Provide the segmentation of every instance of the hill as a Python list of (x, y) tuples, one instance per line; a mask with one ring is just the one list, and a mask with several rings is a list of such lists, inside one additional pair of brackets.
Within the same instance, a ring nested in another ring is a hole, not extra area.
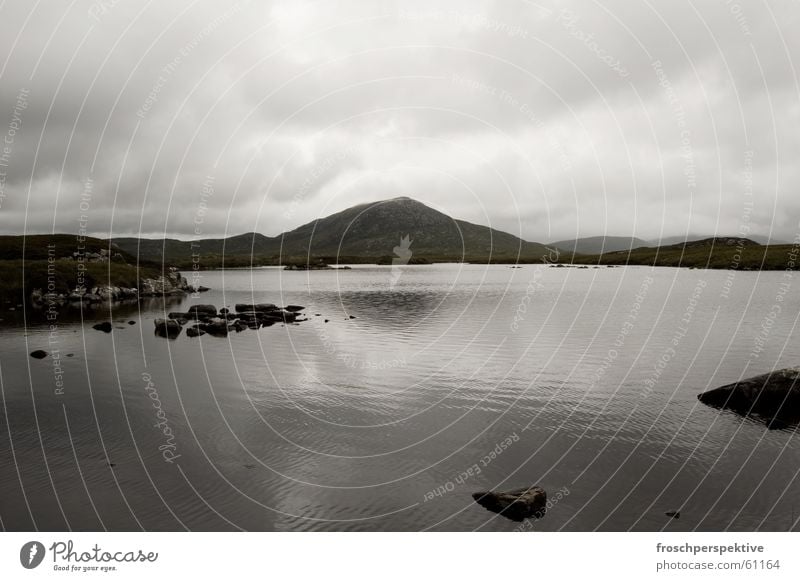
[[(682, 235), (665, 237), (648, 241), (645, 245), (650, 247), (669, 246), (679, 244), (686, 242), (693, 242), (716, 238), (723, 238), (723, 236), (707, 234), (705, 235), (688, 234)], [(748, 234), (747, 238), (752, 241), (762, 245), (783, 245), (790, 244), (790, 242), (772, 237), (765, 236), (754, 234)]]
[(415, 257), (430, 260), (462, 260), (478, 262), (513, 260), (518, 257), (537, 260), (548, 251), (543, 245), (527, 242), (513, 235), (487, 227), (452, 218), (413, 199), (402, 197), (384, 201), (360, 205), (307, 224), (278, 237), (281, 257), (309, 256), (336, 261), (338, 257), (375, 258), (394, 256), (394, 247), (399, 245), (402, 237), (409, 236), (411, 241), (409, 248)]
[(169, 239), (159, 240), (141, 240), (134, 238), (114, 238), (113, 242), (126, 251), (147, 260), (164, 261), (184, 268), (190, 266), (193, 252), (202, 267), (259, 265), (316, 262), (342, 263), (351, 262), (382, 262), (397, 256), (393, 250), (400, 245), (403, 237), (409, 236), (410, 262), (451, 261), (490, 262), (536, 261), (549, 252), (546, 247), (488, 227), (455, 219), (406, 196), (392, 199), (358, 205), (326, 217), (318, 219), (272, 238), (254, 232), (224, 239), (209, 239), (187, 242)]
[(238, 258), (247, 258), (241, 265), (249, 265), (250, 255), (261, 258), (276, 254), (278, 246), (273, 238), (269, 238), (258, 233), (249, 233), (222, 239), (203, 239), (192, 241), (183, 241), (175, 239), (153, 239), (129, 237), (112, 238), (112, 242), (132, 255), (137, 256), (142, 260), (186, 267), (191, 267), (194, 256), (203, 257), (202, 264), (216, 263), (220, 263), (224, 255), (231, 266)]
[(630, 251), (619, 251), (590, 256), (578, 255), (571, 256), (571, 263), (578, 264), (619, 265), (636, 265), (746, 270), (798, 270), (798, 247), (794, 245), (773, 245), (765, 246), (746, 238), (718, 237), (659, 247), (634, 249)]
[(55, 259), (72, 258), (77, 252), (86, 255), (99, 255), (105, 252), (115, 262), (135, 263), (135, 256), (128, 253), (117, 245), (107, 240), (90, 237), (83, 237), (79, 240), (77, 236), (66, 234), (39, 234), (35, 235), (6, 235), (0, 236), (0, 260), (46, 260), (51, 257)]

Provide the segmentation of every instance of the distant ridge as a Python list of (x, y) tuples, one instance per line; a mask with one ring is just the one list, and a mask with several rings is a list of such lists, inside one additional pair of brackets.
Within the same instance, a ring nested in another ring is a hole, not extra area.
[[(689, 234), (683, 235), (664, 237), (660, 239), (655, 239), (648, 241), (646, 245), (651, 247), (664, 246), (717, 238), (723, 238), (726, 236), (708, 234), (704, 235)], [(747, 238), (762, 245), (781, 245), (790, 244), (790, 242), (785, 240), (779, 239), (772, 237), (755, 234), (748, 234)]]
[(606, 236), (594, 236), (568, 240), (564, 240), (553, 242), (547, 245), (569, 253), (588, 254), (599, 254), (605, 252), (611, 252), (649, 246), (651, 245), (648, 241), (634, 237)]
[(796, 245), (762, 245), (748, 238), (732, 237), (714, 237), (705, 239), (657, 247), (649, 247), (604, 253), (597, 255), (575, 255), (569, 258), (573, 264), (620, 265), (631, 265), (740, 270), (798, 270), (800, 266), (800, 247)]

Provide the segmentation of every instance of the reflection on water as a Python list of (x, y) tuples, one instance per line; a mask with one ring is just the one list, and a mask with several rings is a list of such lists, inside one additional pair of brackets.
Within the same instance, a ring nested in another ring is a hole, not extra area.
[[(695, 395), (712, 387), (799, 362), (792, 321), (777, 321), (763, 351), (753, 357), (753, 339), (776, 294), (780, 273), (738, 273), (729, 297), (721, 296), (727, 272), (665, 269), (550, 269), (539, 266), (436, 265), (392, 267), (354, 266), (352, 270), (289, 272), (272, 268), (203, 273), (202, 284), (214, 290), (168, 304), (156, 301), (85, 314), (61, 314), (53, 331), (36, 313), (7, 313), (0, 332), (0, 371), (4, 410), (0, 432), (0, 518), (5, 529), (252, 530), (514, 530), (519, 525), (483, 509), (472, 500), (472, 492), (538, 486), (562, 493), (557, 503), (524, 530), (788, 530), (798, 488), (796, 469), (800, 451), (792, 428), (780, 430), (699, 404)], [(306, 305), (307, 322), (232, 333), (226, 338), (179, 336), (174, 342), (154, 336), (153, 319), (196, 303), (230, 306), (243, 301)], [(110, 318), (115, 326), (110, 334), (92, 330), (92, 323)], [(26, 355), (37, 348), (52, 353), (40, 361)], [(784, 312), (798, 312), (797, 298), (787, 299)], [(165, 462), (163, 451), (172, 442), (176, 459)], [(672, 509), (682, 512), (679, 520), (664, 516)]]

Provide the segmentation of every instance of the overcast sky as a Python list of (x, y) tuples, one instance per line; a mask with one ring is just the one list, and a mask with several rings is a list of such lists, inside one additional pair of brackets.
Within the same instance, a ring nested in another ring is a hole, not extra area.
[(456, 217), (508, 231), (535, 242), (607, 233), (653, 238), (684, 233), (770, 233), (788, 241), (800, 234), (800, 89), (798, 84), (800, 5), (796, 1), (530, 2), (521, 0), (383, 1), (182, 2), (9, 0), (0, 7), (0, 224), (1, 233), (86, 231), (98, 235), (218, 237), (256, 230), (270, 236), (358, 203), (408, 195)]

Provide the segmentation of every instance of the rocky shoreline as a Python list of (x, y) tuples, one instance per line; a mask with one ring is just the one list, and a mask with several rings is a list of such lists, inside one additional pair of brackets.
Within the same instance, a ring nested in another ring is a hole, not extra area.
[(143, 298), (171, 296), (184, 296), (190, 293), (206, 292), (209, 288), (191, 286), (176, 268), (171, 267), (166, 275), (141, 279), (138, 287), (127, 287), (108, 285), (89, 288), (78, 287), (68, 293), (47, 292), (41, 288), (34, 288), (30, 295), (30, 304), (35, 308), (80, 307), (100, 303), (113, 302), (136, 301)]

